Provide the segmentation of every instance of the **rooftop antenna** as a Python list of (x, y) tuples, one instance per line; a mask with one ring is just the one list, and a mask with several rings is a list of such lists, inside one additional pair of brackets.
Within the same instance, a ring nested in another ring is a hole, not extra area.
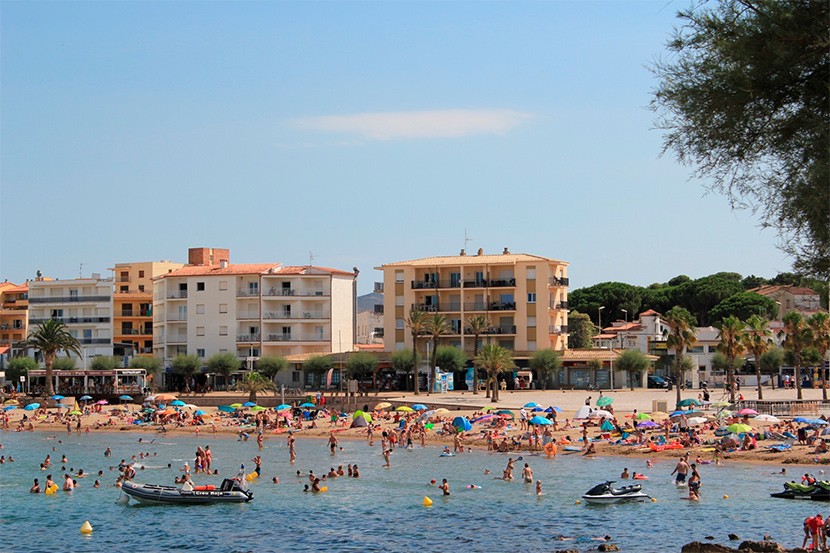
[(308, 266), (311, 267), (313, 264), (313, 259), (314, 259), (318, 256), (313, 253), (314, 252), (309, 251), (309, 262)]
[(80, 263), (79, 272), (79, 278), (83, 278), (83, 268), (85, 264), (82, 262)]
[(468, 236), (466, 227), (465, 226), (464, 233), (464, 248), (466, 252), (467, 247), (469, 242), (472, 241), (472, 237), (470, 237)]

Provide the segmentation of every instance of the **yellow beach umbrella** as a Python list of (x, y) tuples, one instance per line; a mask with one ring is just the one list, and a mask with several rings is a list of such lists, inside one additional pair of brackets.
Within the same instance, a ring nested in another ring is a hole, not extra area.
[(450, 412), (448, 409), (444, 408), (439, 408), (434, 411), (435, 416), (436, 415), (442, 415), (449, 414)]
[(409, 413), (414, 412), (414, 409), (410, 408), (412, 407), (406, 406), (404, 405), (397, 408), (396, 407), (396, 411)]
[(664, 420), (668, 418), (669, 418), (669, 414), (665, 412), (657, 411), (653, 411), (655, 412), (650, 413), (652, 420)]
[(378, 403), (375, 407), (375, 410), (379, 410), (386, 409), (390, 407), (391, 407), (391, 403), (387, 402), (380, 402), (382, 403)]

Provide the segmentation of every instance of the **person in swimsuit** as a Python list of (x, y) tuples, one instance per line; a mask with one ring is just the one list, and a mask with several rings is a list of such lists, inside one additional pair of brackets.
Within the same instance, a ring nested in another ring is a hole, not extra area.
[(450, 494), (450, 487), (446, 478), (442, 480), (442, 483), (440, 487), (439, 487), (442, 491), (444, 496), (449, 496)]

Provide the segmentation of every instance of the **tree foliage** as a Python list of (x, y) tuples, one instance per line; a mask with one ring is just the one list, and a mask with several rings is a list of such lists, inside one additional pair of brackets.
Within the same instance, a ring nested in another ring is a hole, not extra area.
[(369, 376), (374, 374), (378, 367), (378, 358), (370, 353), (361, 351), (350, 355), (345, 364), (345, 368), (350, 378), (360, 378)]
[(90, 369), (95, 370), (106, 370), (110, 371), (121, 367), (122, 363), (121, 359), (119, 357), (111, 356), (94, 356), (90, 362)]
[(437, 368), (445, 372), (455, 372), (463, 370), (467, 363), (467, 356), (461, 349), (451, 346), (441, 346), (437, 348), (435, 359)]
[(162, 359), (152, 356), (138, 356), (131, 358), (129, 367), (134, 368), (144, 369), (147, 375), (147, 379), (149, 383), (155, 383), (157, 375), (158, 375), (163, 365)]
[(780, 348), (775, 347), (762, 354), (760, 362), (762, 373), (772, 375), (772, 387), (774, 389), (777, 376), (780, 368), (784, 362), (784, 351)]
[(568, 347), (571, 349), (584, 349), (593, 347), (592, 337), (596, 335), (599, 331), (588, 315), (572, 309), (568, 316), (568, 329), (569, 333), (568, 340)]
[(235, 372), (241, 369), (241, 362), (234, 352), (218, 352), (207, 359), (206, 366), (210, 372), (223, 375), (223, 385), (227, 386), (230, 375)]
[(322, 376), (326, 371), (332, 367), (333, 363), (331, 356), (327, 355), (314, 355), (306, 360), (303, 366), (306, 372), (314, 375), (319, 385), (322, 384)]
[(765, 320), (771, 320), (777, 317), (777, 307), (775, 301), (768, 297), (752, 292), (739, 292), (730, 296), (719, 303), (711, 310), (708, 317), (710, 324), (716, 325), (725, 318), (732, 316), (736, 317), (742, 320), (746, 320), (753, 316), (761, 315)]
[(686, 349), (696, 343), (696, 336), (694, 330), (694, 317), (689, 311), (681, 307), (675, 306), (665, 314), (665, 318), (670, 330), (667, 339), (667, 347), (675, 351), (674, 369), (677, 387), (676, 390), (676, 401), (678, 405), (681, 400), (680, 386), (685, 380), (685, 371), (683, 363), (685, 356)]
[(20, 376), (27, 376), (30, 370), (35, 370), (38, 368), (38, 364), (32, 357), (20, 356), (9, 360), (5, 368), (6, 378), (7, 382), (17, 384), (19, 381)]
[(529, 361), (530, 368), (537, 371), (542, 389), (546, 390), (551, 377), (555, 380), (563, 365), (562, 354), (549, 348), (545, 348), (534, 352)]
[(186, 389), (189, 389), (189, 379), (201, 366), (201, 360), (195, 355), (179, 354), (171, 360), (171, 367), (175, 373), (179, 374), (185, 377), (185, 381)]
[(620, 370), (625, 371), (629, 374), (629, 379), (631, 390), (634, 390), (635, 375), (639, 373), (647, 372), (651, 366), (651, 362), (645, 354), (638, 350), (634, 349), (626, 349), (619, 357), (616, 363), (616, 368)]
[(498, 375), (502, 372), (516, 367), (511, 354), (510, 350), (495, 344), (487, 344), (482, 347), (480, 354), (475, 358), (475, 365), (487, 371), (488, 378), (492, 387), (492, 392), (491, 401), (495, 402), (499, 402), (499, 396)]
[(275, 387), (273, 381), (266, 377), (255, 371), (248, 372), (243, 379), (236, 383), (236, 390), (249, 394), (248, 401), (256, 403), (257, 401), (257, 394), (267, 391), (275, 391)]
[[(56, 358), (53, 364), (53, 370), (62, 371), (69, 370), (73, 370), (77, 369), (77, 362), (75, 358), (71, 357), (56, 357)], [(96, 370), (102, 370), (97, 368), (94, 362), (97, 357), (95, 357), (89, 367)]]
[(29, 334), (27, 338), (21, 345), (24, 350), (32, 349), (39, 352), (43, 355), (46, 373), (47, 395), (54, 395), (53, 378), (53, 364), (58, 353), (63, 352), (69, 355), (73, 353), (79, 358), (83, 356), (80, 341), (70, 334), (66, 325), (54, 319), (49, 319), (39, 324)]
[(797, 269), (827, 279), (830, 275), (830, 173), (828, 169), (830, 130), (828, 23), (830, 4), (825, 0), (725, 0), (715, 3), (700, 2), (677, 14), (681, 22), (666, 46), (671, 55), (654, 63), (653, 70), (659, 80), (651, 106), (659, 113), (657, 126), (665, 131), (664, 149), (675, 152), (680, 161), (696, 168), (696, 175), (711, 183), (709, 189), (725, 194), (733, 208), (746, 208), (759, 215), (763, 225), (779, 229), (783, 250), (793, 256)]
[(256, 362), (256, 371), (272, 380), (274, 379), (279, 372), (287, 369), (289, 365), (286, 359), (280, 356), (266, 356), (259, 358)]

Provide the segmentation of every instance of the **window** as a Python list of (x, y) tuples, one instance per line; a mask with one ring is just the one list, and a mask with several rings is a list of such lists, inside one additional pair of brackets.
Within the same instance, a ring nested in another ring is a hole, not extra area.
[(219, 335), (222, 336), (227, 336), (228, 334), (228, 327), (226, 326), (220, 326), (219, 329)]
[(534, 292), (532, 292), (527, 294), (527, 298), (528, 303), (536, 303), (536, 293)]
[(292, 371), (292, 382), (296, 383), (300, 382), (300, 377), (301, 373), (298, 371)]
[(228, 288), (228, 281), (219, 281), (219, 283), (218, 287), (220, 291), (226, 291)]
[(121, 293), (128, 293), (129, 289), (128, 286), (120, 286), (119, 291)]
[(83, 339), (86, 340), (91, 340), (92, 338), (92, 329), (83, 329)]
[(536, 278), (536, 270), (535, 266), (533, 267), (528, 267), (526, 273), (526, 278), (529, 280), (535, 280)]
[(205, 349), (203, 348), (197, 348), (197, 357), (202, 358), (206, 357), (205, 356)]
[(205, 282), (197, 282), (196, 286), (196, 290), (199, 291), (204, 291), (205, 289)]
[(536, 341), (528, 341), (527, 343), (528, 347), (528, 351), (536, 351), (537, 348)]
[(536, 327), (536, 317), (531, 316), (527, 318), (527, 326), (530, 328)]
[(204, 314), (205, 312), (205, 305), (203, 304), (197, 304), (196, 309), (196, 313), (199, 314)]
[(145, 276), (145, 271), (143, 270), (139, 270), (138, 275), (139, 278), (144, 278)]
[(138, 286), (139, 292), (144, 292), (145, 290), (145, 286), (143, 284)]
[(123, 282), (129, 281), (129, 275), (128, 271), (122, 271), (120, 274), (120, 280)]
[(405, 327), (405, 323), (404, 319), (396, 319), (396, 329), (404, 329)]
[(196, 335), (199, 336), (204, 336), (205, 334), (205, 327), (203, 326), (197, 326), (196, 329)]
[(396, 271), (395, 274), (395, 282), (398, 283), (403, 283), (404, 281), (404, 272), (402, 271)]
[(228, 304), (221, 304), (220, 302), (219, 307), (219, 313), (228, 313)]
[(403, 306), (404, 304), (404, 299), (403, 295), (397, 295), (395, 299), (396, 301), (395, 305), (398, 306)]

